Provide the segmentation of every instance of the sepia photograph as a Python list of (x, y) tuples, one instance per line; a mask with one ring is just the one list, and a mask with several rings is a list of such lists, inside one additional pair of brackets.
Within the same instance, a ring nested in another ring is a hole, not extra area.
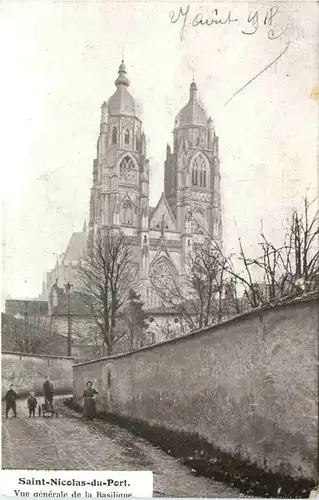
[[(147, 496), (153, 473), (153, 497), (250, 498), (307, 498), (318, 495), (318, 433), (319, 234), (318, 213), (319, 165), (318, 1), (262, 1), (72, 0), (10, 0), (1, 3), (0, 13), (2, 57), (2, 156), (1, 411), (1, 476), (12, 471), (77, 471), (77, 478), (104, 471), (149, 472), (142, 495)], [(109, 494), (93, 488), (93, 497), (123, 498), (138, 495), (126, 493), (127, 479), (108, 479)], [(38, 497), (64, 497), (44, 483)], [(33, 485), (24, 478), (14, 496), (28, 496), (25, 485)], [(91, 487), (99, 485), (93, 475)]]

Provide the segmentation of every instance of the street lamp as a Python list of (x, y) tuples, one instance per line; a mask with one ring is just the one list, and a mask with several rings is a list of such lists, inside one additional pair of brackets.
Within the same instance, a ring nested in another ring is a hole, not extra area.
[(71, 357), (72, 349), (72, 339), (71, 312), (71, 289), (72, 285), (68, 280), (68, 282), (65, 286), (66, 291), (68, 295), (68, 346), (67, 355)]

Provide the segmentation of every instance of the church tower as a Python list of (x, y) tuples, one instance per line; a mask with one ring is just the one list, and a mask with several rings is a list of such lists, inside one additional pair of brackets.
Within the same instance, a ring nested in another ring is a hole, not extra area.
[(136, 241), (136, 246), (143, 249), (143, 257), (139, 254), (140, 264), (140, 274), (143, 275), (143, 266), (147, 269), (148, 263), (149, 228), (148, 219), (149, 195), (149, 165), (146, 155), (146, 141), (142, 126), (142, 122), (138, 115), (134, 99), (128, 91), (130, 83), (127, 76), (124, 60), (119, 67), (118, 76), (115, 81), (116, 91), (101, 108), (100, 132), (97, 143), (97, 156), (93, 163), (93, 182), (91, 192), (89, 230), (91, 238), (98, 229), (121, 228), (124, 234)]
[(190, 86), (189, 101), (176, 116), (173, 134), (173, 151), (167, 146), (165, 166), (165, 194), (177, 221), (177, 229), (181, 235), (182, 241), (182, 266), (188, 252), (192, 250), (194, 241), (200, 241), (205, 233), (209, 233), (214, 239), (221, 241), (222, 234), (220, 185), (220, 166), (218, 154), (218, 139), (214, 130), (212, 119), (207, 117), (205, 110), (198, 101), (196, 84), (193, 80)]

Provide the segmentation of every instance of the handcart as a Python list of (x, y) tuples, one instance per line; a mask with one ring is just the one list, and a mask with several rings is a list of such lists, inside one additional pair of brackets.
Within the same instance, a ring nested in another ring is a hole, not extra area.
[(54, 408), (53, 404), (46, 400), (45, 400), (44, 404), (38, 406), (38, 410), (39, 416), (46, 417), (58, 417), (58, 413), (56, 409), (57, 408)]

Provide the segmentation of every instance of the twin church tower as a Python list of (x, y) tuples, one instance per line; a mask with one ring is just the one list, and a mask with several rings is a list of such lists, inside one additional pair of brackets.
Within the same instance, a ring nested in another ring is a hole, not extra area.
[(173, 133), (173, 148), (167, 145), (165, 163), (164, 190), (155, 208), (149, 205), (149, 191), (150, 171), (146, 148), (146, 140), (141, 119), (138, 115), (134, 99), (129, 92), (129, 82), (123, 60), (115, 83), (116, 91), (101, 107), (100, 131), (97, 143), (97, 154), (93, 164), (93, 181), (90, 200), (89, 237), (99, 229), (120, 227), (124, 234), (130, 237), (136, 247), (141, 283), (141, 294), (147, 308), (156, 307), (158, 300), (150, 284), (151, 277), (161, 276), (161, 283), (169, 275), (180, 276), (183, 272), (185, 261), (194, 244), (202, 239), (205, 231), (209, 232), (215, 239), (221, 240), (222, 234), (220, 185), (220, 167), (218, 153), (218, 138), (215, 133), (213, 123), (197, 100), (197, 88), (195, 82), (191, 83), (188, 103), (176, 116)]

